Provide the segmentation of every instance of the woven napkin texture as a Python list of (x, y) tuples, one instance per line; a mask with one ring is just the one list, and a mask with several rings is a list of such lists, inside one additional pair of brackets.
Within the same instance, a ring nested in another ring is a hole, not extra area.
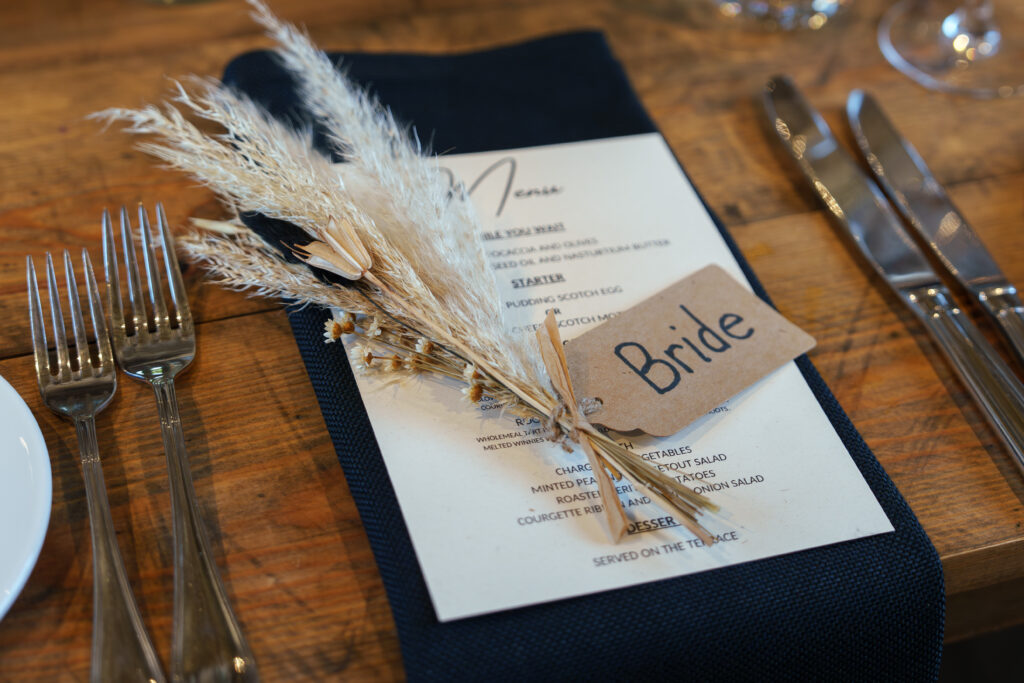
[[(944, 588), (940, 560), (918, 521), (805, 356), (797, 360), (799, 368), (895, 528), (895, 532), (663, 581), (446, 623), (437, 620), (388, 476), (342, 346), (322, 343), (324, 311), (308, 308), (289, 312), (293, 330), (388, 593), (409, 680), (508, 681), (572, 680), (815, 681), (915, 681), (937, 679), (942, 643)], [(494, 50), (449, 56), (343, 54), (335, 56), (353, 79), (368, 87), (436, 151), (458, 153), (504, 149), (652, 132), (656, 130), (600, 33), (584, 32), (550, 37)], [(240, 55), (226, 68), (225, 81), (245, 92), (276, 116), (309, 125), (297, 103), (292, 80), (267, 52)], [(768, 297), (720, 222), (715, 221), (758, 295)]]

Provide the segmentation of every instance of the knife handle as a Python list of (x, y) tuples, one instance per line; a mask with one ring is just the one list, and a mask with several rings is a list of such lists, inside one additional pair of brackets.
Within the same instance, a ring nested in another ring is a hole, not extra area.
[(1019, 362), (1024, 366), (1024, 306), (1018, 297), (1015, 287), (1008, 283), (986, 287), (977, 293), (977, 298), (984, 308), (997, 323), (1007, 339)]
[(902, 295), (938, 343), (1000, 437), (1011, 453), (1018, 468), (1024, 473), (1024, 387), (964, 313), (954, 304), (948, 291), (943, 285), (931, 285), (901, 291)]

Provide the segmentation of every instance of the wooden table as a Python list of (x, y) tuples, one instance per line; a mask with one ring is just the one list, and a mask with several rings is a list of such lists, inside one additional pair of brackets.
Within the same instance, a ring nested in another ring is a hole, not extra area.
[[(811, 358), (922, 522), (943, 559), (948, 593), (948, 641), (1024, 620), (1024, 480), (922, 329), (839, 238), (808, 191), (798, 184), (762, 127), (756, 95), (768, 75), (788, 72), (848, 142), (840, 111), (850, 88), (868, 87), (921, 152), (1013, 280), (1024, 283), (1024, 240), (1018, 235), (1024, 206), (1024, 100), (980, 102), (931, 93), (913, 84), (885, 63), (874, 42), (882, 0), (858, 0), (845, 19), (818, 31), (789, 35), (745, 33), (694, 23), (672, 2), (508, 0), (296, 0), (276, 3), (282, 18), (305, 24), (319, 45), (340, 50), (445, 52), (481, 48), (572, 29), (603, 29), (645, 104), (699, 189), (728, 226), (781, 311), (819, 339)], [(82, 118), (97, 109), (158, 101), (168, 90), (167, 75), (217, 75), (232, 55), (268, 45), (237, 0), (167, 7), (130, 0), (3, 2), (0, 20), (0, 372), (29, 403), (47, 440), (53, 471), (53, 507), (48, 535), (31, 578), (0, 626), (0, 680), (86, 680), (89, 660), (92, 584), (86, 508), (73, 428), (42, 406), (34, 381), (26, 314), (25, 255), (68, 247), (98, 256), (101, 208), (163, 200), (174, 223), (219, 213), (211, 194), (132, 149), (131, 139)], [(224, 578), (266, 679), (401, 679), (403, 672), (393, 621), (372, 555), (280, 305), (207, 286), (193, 267), (186, 274), (198, 326), (199, 357), (177, 388), (196, 485)], [(98, 423), (109, 495), (131, 582), (164, 663), (168, 661), (171, 620), (171, 536), (167, 481), (154, 403), (149, 388), (127, 379)]]

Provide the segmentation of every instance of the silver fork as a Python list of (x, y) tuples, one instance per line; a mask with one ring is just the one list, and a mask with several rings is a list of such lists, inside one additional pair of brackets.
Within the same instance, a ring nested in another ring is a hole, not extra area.
[(209, 546), (193, 487), (175, 393), (174, 379), (194, 358), (196, 347), (194, 327), (180, 271), (162, 205), (157, 204), (157, 223), (173, 313), (165, 301), (154, 239), (146, 210), (140, 203), (139, 218), (144, 265), (147, 274), (148, 298), (154, 324), (150, 327), (127, 209), (121, 208), (120, 225), (131, 317), (127, 322), (123, 312), (117, 256), (109, 211), (103, 213), (103, 246), (112, 339), (118, 363), (127, 374), (150, 384), (156, 396), (168, 465), (174, 537), (174, 579), (171, 675), (174, 681), (258, 681), (256, 662), (230, 605)]
[(107, 498), (96, 436), (95, 415), (108, 405), (116, 390), (116, 374), (101, 303), (88, 254), (83, 248), (83, 267), (89, 308), (97, 349), (95, 363), (91, 355), (71, 258), (65, 249), (63, 254), (75, 349), (75, 368), (72, 363), (52, 258), (48, 252), (46, 259), (49, 302), (55, 345), (56, 367), (51, 367), (42, 308), (33, 260), (27, 256), (27, 273), (30, 321), (38, 385), (45, 404), (53, 411), (73, 422), (77, 433), (90, 521), (93, 562), (93, 634), (90, 679), (95, 683), (109, 681), (145, 681), (149, 683), (162, 683), (165, 679), (132, 593), (117, 542)]

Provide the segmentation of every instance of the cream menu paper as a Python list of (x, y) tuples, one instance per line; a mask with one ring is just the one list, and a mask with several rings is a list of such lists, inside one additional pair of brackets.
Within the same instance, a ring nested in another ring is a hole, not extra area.
[[(706, 518), (706, 527), (721, 541), (708, 548), (624, 480), (618, 487), (632, 523), (625, 541), (612, 546), (601, 525), (596, 487), (583, 453), (567, 453), (545, 440), (544, 426), (466, 404), (458, 387), (430, 379), (395, 385), (357, 373), (357, 381), (439, 619), (450, 620), (667, 578), (890, 531), (890, 524), (794, 364), (790, 363), (670, 438), (627, 435), (618, 438), (659, 469), (706, 493), (723, 507), (723, 515)], [(548, 309), (555, 308), (563, 338), (567, 340), (707, 264), (716, 263), (746, 285), (746, 279), (660, 135), (648, 134), (597, 141), (445, 157), (442, 164), (469, 187), (485, 227), (485, 244), (514, 333), (532, 333)]]

